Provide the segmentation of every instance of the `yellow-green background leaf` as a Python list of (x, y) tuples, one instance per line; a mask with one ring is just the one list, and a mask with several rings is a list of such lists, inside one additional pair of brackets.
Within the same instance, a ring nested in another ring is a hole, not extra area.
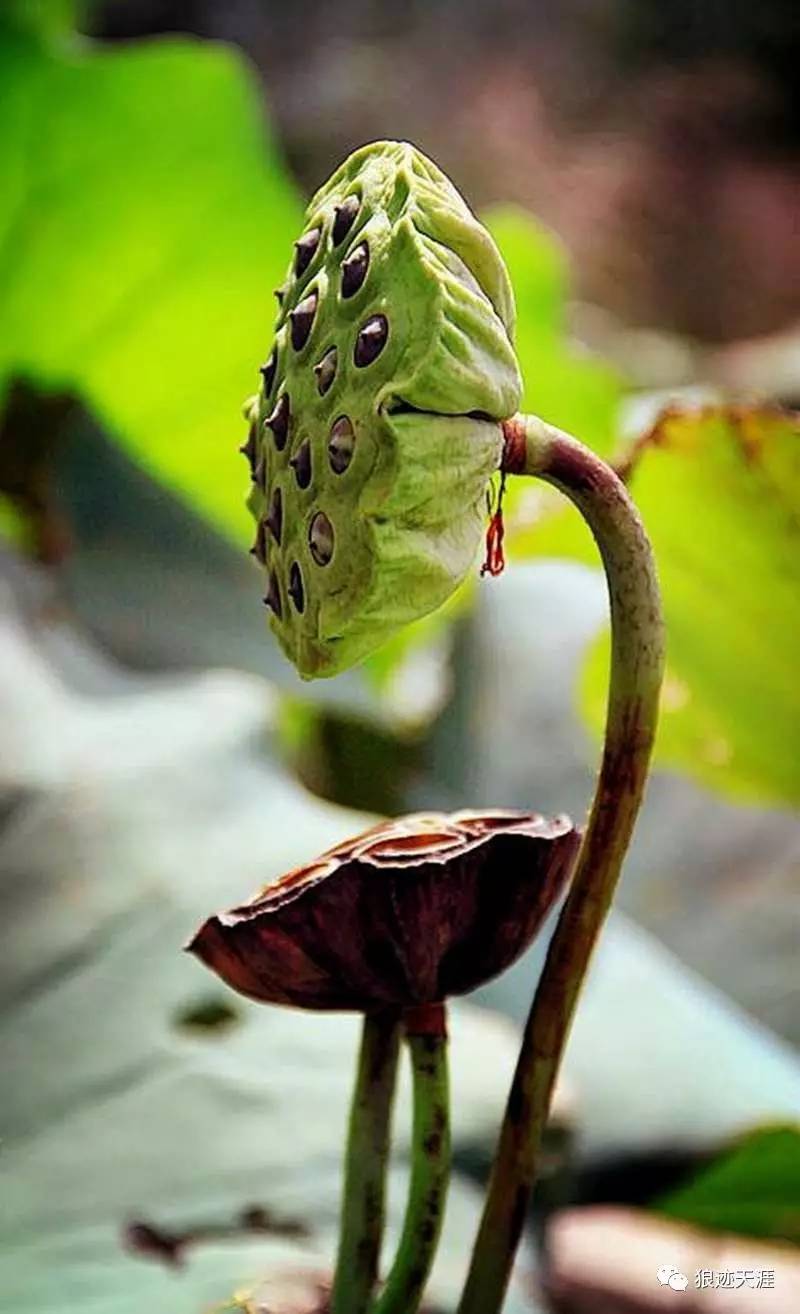
[(46, 46), (7, 31), (0, 47), (0, 77), (4, 101), (4, 130), (0, 138), (0, 398), (10, 379), (22, 375), (41, 387), (76, 392), (143, 465), (222, 529), (244, 542), (249, 532), (243, 500), (246, 490), (245, 468), (235, 452), (242, 439), (241, 402), (258, 383), (257, 367), (269, 344), (274, 307), (270, 292), (283, 273), (302, 207), (267, 135), (258, 91), (241, 57), (230, 48), (181, 38), (110, 47), (79, 40)]
[[(685, 770), (704, 783), (739, 798), (793, 804), (800, 802), (800, 762), (796, 753), (800, 730), (800, 688), (797, 677), (797, 637), (800, 632), (800, 416), (769, 409), (707, 408), (692, 412), (668, 412), (642, 445), (630, 486), (654, 545), (663, 592), (668, 634), (668, 666), (656, 752), (660, 763)], [(607, 665), (606, 639), (592, 652), (584, 676), (584, 703), (595, 724), (602, 721)]]
[[(596, 452), (609, 457), (616, 446), (624, 381), (620, 374), (607, 362), (569, 341), (566, 314), (569, 292), (569, 271), (566, 254), (554, 236), (524, 210), (503, 206), (484, 216), (509, 269), (517, 308), (515, 343), (524, 383), (522, 408), (576, 435)], [(515, 559), (530, 556), (558, 556), (596, 561), (589, 534), (577, 512), (544, 485), (530, 480), (513, 480), (508, 486), (505, 514), (508, 549)]]

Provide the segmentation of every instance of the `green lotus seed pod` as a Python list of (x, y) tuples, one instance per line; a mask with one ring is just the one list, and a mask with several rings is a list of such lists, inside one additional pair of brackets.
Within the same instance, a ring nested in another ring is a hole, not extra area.
[(401, 627), (438, 607), (460, 583), (473, 561), (483, 531), (486, 485), (500, 463), (503, 443), (500, 422), (518, 410), (522, 385), (511, 341), (515, 308), (507, 274), (495, 244), (439, 169), (407, 143), (381, 141), (353, 153), (312, 200), (279, 299), (278, 325), (257, 396), (245, 405), (251, 433), (244, 447), (253, 481), (249, 505), (258, 525), (253, 553), (267, 571), (266, 597), (272, 628), (302, 677), (331, 676), (364, 657)]

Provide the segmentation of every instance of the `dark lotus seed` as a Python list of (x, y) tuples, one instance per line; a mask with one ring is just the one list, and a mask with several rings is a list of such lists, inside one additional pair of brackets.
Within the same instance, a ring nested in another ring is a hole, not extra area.
[(265, 455), (263, 452), (257, 460), (253, 474), (253, 480), (256, 485), (262, 492), (266, 492), (266, 472), (267, 468)]
[(299, 614), (303, 612), (305, 603), (302, 577), (300, 568), (297, 562), (293, 562), (290, 569), (288, 592)]
[(315, 290), (308, 297), (304, 298), (290, 314), (291, 326), (291, 340), (293, 348), (297, 351), (301, 350), (307, 342), (310, 335), (317, 306), (317, 294)]
[(282, 451), (285, 447), (287, 439), (291, 414), (290, 402), (287, 394), (283, 393), (279, 399), (271, 415), (266, 419), (265, 424), (272, 432), (277, 450)]
[(270, 573), (268, 591), (263, 600), (265, 604), (274, 614), (278, 619), (282, 619), (282, 608), (279, 585), (275, 571)]
[(334, 533), (332, 524), (326, 515), (322, 512), (317, 512), (312, 519), (309, 530), (309, 547), (314, 560), (320, 567), (328, 564), (332, 558), (334, 547)]
[(359, 291), (363, 284), (367, 274), (369, 263), (369, 249), (366, 242), (361, 242), (341, 265), (341, 289), (342, 297), (346, 299), (351, 297)]
[(389, 329), (388, 322), (385, 316), (379, 314), (371, 317), (361, 328), (356, 341), (354, 353), (354, 362), (357, 367), (364, 367), (373, 363), (385, 346), (388, 336)]
[(277, 366), (277, 357), (274, 347), (268, 359), (260, 368), (260, 372), (262, 376), (265, 397), (269, 396), (274, 382)]
[(317, 381), (317, 387), (320, 395), (325, 395), (332, 385), (335, 378), (338, 361), (337, 347), (332, 347), (325, 354), (319, 362), (314, 367), (314, 371)]
[(287, 289), (282, 286), (274, 289), (274, 295), (278, 304), (282, 309), (285, 298)]
[(265, 525), (263, 521), (259, 521), (257, 527), (255, 540), (250, 552), (256, 559), (262, 565), (266, 564), (266, 538)]
[(334, 246), (340, 245), (348, 234), (354, 222), (360, 207), (359, 198), (355, 195), (349, 195), (342, 204), (335, 207), (335, 216), (332, 228), (332, 241)]
[(305, 489), (310, 485), (312, 475), (311, 464), (311, 449), (309, 439), (304, 439), (295, 455), (291, 458), (289, 463), (294, 470), (298, 488)]
[(334, 473), (341, 474), (345, 472), (351, 461), (354, 449), (355, 437), (353, 426), (349, 418), (344, 415), (337, 418), (330, 431), (328, 449), (330, 465)]
[(279, 546), (281, 542), (282, 526), (282, 496), (280, 488), (276, 487), (273, 491), (270, 507), (264, 522), (265, 526), (270, 531)]
[(301, 276), (308, 267), (313, 259), (319, 245), (321, 231), (318, 227), (311, 230), (300, 238), (295, 244), (294, 272), (297, 277)]
[(252, 477), (254, 472), (257, 455), (257, 439), (254, 425), (249, 430), (247, 441), (239, 448), (239, 452), (247, 458)]

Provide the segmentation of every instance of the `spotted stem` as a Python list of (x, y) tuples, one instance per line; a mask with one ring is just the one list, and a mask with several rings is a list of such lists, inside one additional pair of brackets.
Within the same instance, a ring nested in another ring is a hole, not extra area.
[(372, 1314), (417, 1314), (439, 1242), (450, 1174), (450, 1134), (447, 1041), (444, 1005), (432, 1005), (421, 1011), (421, 1024), (417, 1032), (413, 1009), (406, 1016), (407, 1042), (413, 1077), (413, 1116), (411, 1177), (405, 1219), (396, 1257), (383, 1288), (373, 1307)]
[(376, 1283), (385, 1218), (385, 1185), (390, 1142), (391, 1115), (395, 1088), (401, 1030), (399, 1010), (388, 1010), (381, 1013), (365, 1014), (350, 1114), (346, 1151), (340, 1236), (331, 1302), (331, 1314), (367, 1314)]

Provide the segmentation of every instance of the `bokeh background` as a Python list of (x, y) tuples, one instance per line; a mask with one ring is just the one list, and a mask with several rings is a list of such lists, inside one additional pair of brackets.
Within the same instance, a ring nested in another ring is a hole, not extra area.
[[(0, 1119), (0, 1288), (15, 1314), (181, 1314), (274, 1308), (274, 1274), (325, 1272), (335, 1239), (339, 1164), (356, 1023), (262, 1009), (229, 995), (179, 950), (198, 921), (379, 816), (423, 807), (522, 806), (583, 817), (591, 791), (606, 675), (605, 591), (589, 536), (555, 498), (527, 488), (508, 497), (506, 574), (466, 585), (453, 604), (353, 672), (321, 685), (300, 685), (268, 634), (251, 559), (240, 410), (269, 346), (274, 302), (309, 195), (352, 148), (377, 137), (407, 138), (438, 160), (494, 232), (515, 283), (526, 407), (571, 430), (626, 471), (653, 537), (664, 589), (670, 652), (654, 778), (619, 895), (574, 1027), (550, 1130), (548, 1164), (506, 1311), (627, 1314), (676, 1307), (752, 1313), (800, 1309), (800, 1019), (798, 587), (800, 336), (800, 23), (791, 0), (720, 4), (705, 0), (434, 0), (391, 7), (371, 0), (126, 1), (8, 0), (0, 10), (0, 727), (0, 1043), (4, 1073)], [(430, 1309), (455, 1307), (517, 1041), (544, 950), (539, 944), (522, 963), (454, 1011), (455, 1179)], [(402, 1216), (409, 1117), (400, 1095), (391, 1222)], [(669, 1263), (689, 1277), (685, 1294), (656, 1281)], [(752, 1276), (697, 1290), (697, 1271)]]

